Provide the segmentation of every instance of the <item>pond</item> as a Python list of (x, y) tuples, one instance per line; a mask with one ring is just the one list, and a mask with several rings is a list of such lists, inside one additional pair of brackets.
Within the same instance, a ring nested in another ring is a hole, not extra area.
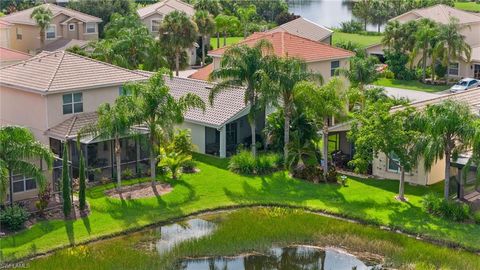
[[(341, 22), (349, 21), (356, 18), (352, 13), (354, 1), (352, 0), (289, 0), (288, 3), (289, 7), (289, 11), (301, 16), (318, 24), (333, 28), (340, 27)], [(372, 31), (377, 31), (377, 25), (368, 25), (367, 30)]]

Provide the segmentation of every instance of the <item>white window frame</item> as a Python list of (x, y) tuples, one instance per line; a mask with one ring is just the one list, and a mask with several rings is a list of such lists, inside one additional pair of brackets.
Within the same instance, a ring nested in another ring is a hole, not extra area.
[[(390, 172), (396, 173), (400, 173), (400, 166), (396, 163), (400, 163), (398, 159), (399, 158), (395, 158), (391, 157), (393, 155), (389, 155), (388, 157), (387, 155), (387, 170)], [(397, 169), (395, 170), (390, 167), (390, 164), (391, 162), (397, 166)]]
[[(76, 24), (74, 23), (69, 23), (68, 26), (68, 30), (71, 31), (71, 32), (76, 30)], [(73, 28), (69, 28), (72, 26), (73, 26)]]
[[(56, 29), (57, 31), (56, 25), (52, 24), (45, 30), (45, 39), (48, 40), (52, 40), (57, 38), (56, 31), (57, 33)], [(54, 32), (54, 37), (50, 37), (49, 39), (48, 34), (48, 33), (52, 33), (48, 31), (50, 27), (53, 27), (54, 29), (53, 34)]]
[(22, 40), (23, 38), (23, 33), (22, 28), (16, 27), (16, 39), (18, 40)]
[[(98, 28), (97, 23), (91, 22), (87, 22), (85, 25), (85, 34), (96, 34), (98, 29), (96, 28)], [(89, 25), (92, 26), (90, 25), (94, 25), (94, 30), (95, 28), (94, 32), (88, 32), (89, 26)]]
[[(83, 108), (83, 93), (81, 92), (76, 92), (72, 93), (67, 93), (62, 95), (62, 111), (63, 115), (74, 114), (78, 113), (82, 113), (84, 111)], [(71, 95), (71, 102), (65, 103), (63, 99), (65, 95)], [(64, 107), (66, 106), (71, 106), (71, 113), (65, 113), (64, 111)], [(76, 94), (80, 94), (81, 96), (81, 101), (75, 101), (74, 99), (74, 95)], [(75, 105), (78, 104), (82, 104), (82, 110), (80, 111), (76, 111), (75, 109)]]
[[(151, 28), (150, 29), (152, 33), (158, 33), (160, 28), (160, 27), (162, 20), (163, 19), (158, 19), (158, 18), (156, 19), (151, 19), (151, 23), (150, 24)], [(153, 27), (153, 23), (154, 21), (158, 21), (158, 27), (159, 29), (156, 31), (154, 31)]]
[[(37, 189), (37, 185), (33, 178), (34, 177), (27, 177), (24, 175), (15, 175), (12, 177), (16, 177), (20, 176), (23, 178), (15, 180), (12, 179), (12, 185), (14, 185), (14, 183), (23, 182), (23, 190), (21, 191), (15, 191), (12, 193), (20, 193), (27, 192), (32, 190), (36, 190)], [(27, 189), (27, 187), (26, 182), (29, 180), (33, 180), (34, 184), (35, 182), (35, 187), (33, 188)]]
[[(330, 64), (330, 73), (331, 77), (335, 76), (335, 74), (336, 70), (340, 68), (340, 60), (333, 60), (335, 61), (331, 61)], [(338, 67), (334, 68), (332, 67), (334, 62), (338, 62)]]
[[(460, 67), (459, 63), (450, 63), (448, 67), (448, 74), (450, 75), (457, 76), (459, 75)], [(456, 70), (456, 73), (451, 73), (451, 70)], [(454, 68), (452, 68), (452, 65), (456, 65), (456, 67)]]

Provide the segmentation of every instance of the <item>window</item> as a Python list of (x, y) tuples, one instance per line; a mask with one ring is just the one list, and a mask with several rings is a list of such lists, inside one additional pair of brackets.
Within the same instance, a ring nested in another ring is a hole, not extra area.
[(398, 165), (399, 161), (398, 156), (392, 153), (389, 158), (388, 161), (388, 171), (393, 172), (399, 173), (400, 171), (400, 167)]
[(119, 96), (131, 96), (132, 94), (130, 89), (124, 89), (123, 86), (119, 86)]
[(22, 33), (22, 29), (17, 27), (16, 30), (16, 36), (17, 40), (22, 40), (23, 36)]
[(68, 26), (69, 31), (75, 31), (76, 27), (77, 26), (73, 23), (70, 23)]
[(56, 37), (56, 27), (55, 25), (51, 25), (46, 29), (45, 36), (46, 34), (46, 39), (55, 39)]
[(64, 94), (63, 97), (63, 114), (65, 114), (78, 113), (83, 112), (83, 102), (82, 93), (70, 93), (68, 94)]
[(449, 66), (448, 73), (449, 71), (449, 75), (459, 75), (459, 64), (457, 63), (451, 63)]
[(340, 67), (340, 62), (338, 61), (332, 61), (331, 64), (331, 76), (335, 76), (337, 74), (335, 74), (337, 69)]
[(95, 23), (86, 23), (86, 33), (96, 33), (97, 30), (96, 29), (97, 24)]
[(15, 193), (22, 192), (30, 190), (36, 189), (36, 183), (34, 179), (32, 178), (27, 178), (26, 176), (22, 175), (14, 175), (12, 180), (13, 184), (13, 192)]
[(151, 32), (159, 32), (159, 28), (160, 28), (161, 21), (156, 19), (152, 19), (151, 22)]

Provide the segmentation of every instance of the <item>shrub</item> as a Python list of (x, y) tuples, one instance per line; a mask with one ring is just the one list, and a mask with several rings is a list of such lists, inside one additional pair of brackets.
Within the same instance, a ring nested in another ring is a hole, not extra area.
[(26, 210), (22, 207), (16, 204), (11, 205), (13, 206), (8, 206), (4, 209), (0, 211), (0, 223), (8, 228), (9, 230), (16, 231), (22, 228), (23, 228), (24, 224), (28, 219), (29, 215)]
[(329, 166), (328, 171), (326, 178), (327, 182), (334, 183), (338, 182), (337, 181), (337, 172), (335, 166)]
[(392, 79), (396, 76), (395, 75), (392, 71), (387, 69), (388, 70), (384, 71), (384, 77), (388, 79)]
[(246, 150), (242, 150), (231, 158), (229, 164), (229, 169), (234, 172), (241, 174), (254, 174), (255, 172), (256, 163), (255, 159), (253, 155), (250, 151)]
[(438, 213), (437, 212), (440, 207), (440, 206), (442, 199), (437, 196), (433, 193), (429, 193), (423, 197), (422, 204), (424, 210), (429, 213), (436, 215), (438, 215)]
[(134, 177), (134, 174), (132, 170), (128, 168), (127, 168), (123, 170), (121, 175), (122, 179), (130, 179)]
[(261, 175), (268, 174), (273, 172), (283, 164), (282, 159), (282, 157), (278, 154), (273, 153), (270, 153), (266, 154), (260, 154), (257, 159), (255, 163), (255, 173), (259, 175)]
[(176, 133), (173, 139), (174, 150), (177, 152), (182, 153), (189, 155), (191, 154), (194, 149), (194, 146), (191, 139), (191, 135), (189, 130), (185, 129), (186, 130), (179, 130), (177, 134)]
[(50, 201), (51, 197), (51, 190), (50, 185), (47, 185), (43, 191), (39, 192), (38, 197), (38, 201), (36, 201), (35, 205), (41, 216), (42, 215), (44, 214), (44, 211), (47, 207)]
[(449, 200), (442, 199), (436, 196), (436, 195), (432, 193), (424, 196), (422, 202), (423, 207), (425, 211), (434, 215), (450, 220), (460, 222), (467, 220), (470, 216), (470, 207), (466, 204)]
[(182, 169), (183, 173), (195, 173), (196, 166), (196, 162), (193, 160), (189, 160), (183, 164)]
[(480, 211), (478, 212), (477, 212), (473, 214), (473, 218), (476, 224), (480, 224)]
[(340, 27), (341, 32), (350, 33), (357, 33), (363, 31), (363, 26), (362, 22), (354, 21), (356, 20), (350, 20), (352, 21), (341, 22)]
[(305, 180), (317, 183), (323, 180), (323, 170), (320, 165), (298, 163), (293, 169), (292, 172), (292, 176), (296, 178)]

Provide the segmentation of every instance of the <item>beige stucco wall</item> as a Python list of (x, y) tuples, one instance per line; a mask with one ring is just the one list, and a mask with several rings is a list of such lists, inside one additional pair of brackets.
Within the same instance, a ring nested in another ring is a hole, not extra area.
[(0, 28), (0, 47), (9, 48), (10, 48), (10, 31), (11, 31), (10, 27), (6, 28)]
[(478, 23), (471, 24), (466, 26), (461, 29), (461, 34), (465, 36), (465, 40), (468, 44), (473, 45), (475, 45), (480, 44), (480, 22), (476, 22)]
[[(328, 82), (331, 78), (331, 62), (339, 59), (332, 59), (334, 60), (330, 60), (318, 62), (311, 62), (307, 63), (307, 66), (310, 70), (321, 74), (324, 80), (324, 82)], [(340, 68), (344, 69), (348, 69), (349, 65), (348, 59), (340, 59)]]
[(190, 130), (192, 139), (192, 143), (194, 144), (196, 148), (195, 151), (201, 153), (205, 153), (205, 126), (189, 122), (185, 122), (178, 127), (181, 129), (186, 129)]

